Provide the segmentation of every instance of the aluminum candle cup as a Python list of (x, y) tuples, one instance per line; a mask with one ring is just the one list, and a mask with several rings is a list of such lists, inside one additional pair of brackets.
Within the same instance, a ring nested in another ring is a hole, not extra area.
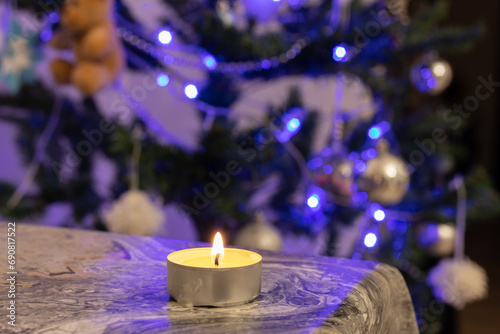
[(223, 250), (223, 259), (216, 266), (211, 253), (213, 248), (196, 248), (173, 252), (167, 256), (167, 293), (183, 306), (211, 306), (222, 307), (242, 304), (252, 301), (261, 293), (261, 274), (262, 258), (259, 254), (245, 250), (228, 248)]

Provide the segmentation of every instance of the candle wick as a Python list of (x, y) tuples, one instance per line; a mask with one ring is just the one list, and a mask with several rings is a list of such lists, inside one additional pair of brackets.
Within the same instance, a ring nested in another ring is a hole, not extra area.
[(217, 266), (219, 266), (219, 261), (220, 253), (217, 253), (215, 257), (215, 266), (219, 267)]

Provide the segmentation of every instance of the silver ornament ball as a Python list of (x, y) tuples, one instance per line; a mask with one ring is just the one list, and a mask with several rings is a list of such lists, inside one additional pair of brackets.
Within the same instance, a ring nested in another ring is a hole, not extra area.
[(454, 225), (443, 223), (428, 222), (428, 223), (420, 223), (416, 229), (416, 238), (419, 245), (430, 255), (438, 258), (451, 256), (454, 251), (454, 243), (456, 231)]
[(386, 151), (386, 149), (379, 149), (377, 156), (371, 159), (366, 162), (366, 169), (359, 177), (357, 181), (358, 190), (367, 192), (369, 201), (378, 203), (384, 205), (392, 205), (400, 203), (408, 191), (410, 179), (410, 174), (404, 160)]
[(337, 204), (345, 205), (349, 205), (352, 200), (353, 191), (355, 191), (353, 164), (346, 155), (341, 154), (339, 155), (331, 155), (333, 156), (323, 158), (323, 164), (316, 171), (313, 178), (318, 186), (326, 190)]
[(443, 92), (451, 83), (453, 76), (453, 72), (449, 63), (445, 60), (432, 56), (422, 58), (416, 61), (412, 67), (410, 73), (410, 79), (418, 90), (429, 95), (437, 95)]
[(249, 248), (280, 251), (282, 248), (283, 242), (281, 234), (278, 230), (264, 219), (263, 215), (259, 214), (255, 222), (253, 222), (244, 227), (236, 236), (235, 245), (244, 248)]

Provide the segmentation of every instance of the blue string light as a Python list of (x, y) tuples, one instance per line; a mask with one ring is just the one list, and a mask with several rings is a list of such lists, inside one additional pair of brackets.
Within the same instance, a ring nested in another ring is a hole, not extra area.
[(202, 59), (203, 64), (209, 69), (211, 69), (211, 70), (216, 68), (218, 64), (217, 61), (213, 55), (209, 54), (206, 54)]
[(368, 137), (374, 140), (378, 139), (384, 135), (390, 128), (390, 124), (386, 121), (384, 121), (380, 123), (373, 126), (368, 130)]
[(427, 84), (430, 89), (432, 89), (436, 88), (438, 84), (438, 80), (435, 78), (433, 77), (427, 80)]
[(359, 158), (359, 154), (356, 152), (351, 152), (349, 155), (349, 160), (355, 162), (353, 161), (357, 161)]
[(383, 210), (379, 209), (380, 210), (376, 210), (373, 214), (374, 219), (378, 221), (379, 221), (379, 222), (384, 220), (386, 216), (385, 212)]
[(395, 240), (394, 239), (393, 245), (393, 249), (396, 251), (400, 251), (404, 248), (405, 242), (403, 239), (399, 238)]
[(301, 125), (301, 123), (299, 119), (297, 118), (292, 118), (287, 124), (287, 129), (291, 132), (297, 131)]
[(262, 69), (266, 70), (270, 68), (271, 66), (271, 62), (268, 60), (266, 59), (262, 61), (261, 64)]
[(163, 87), (167, 86), (169, 82), (169, 78), (166, 74), (162, 73), (157, 75), (156, 82), (158, 86)]
[(354, 168), (357, 173), (363, 173), (366, 169), (367, 167), (365, 162), (360, 160), (359, 160), (354, 164)]
[(373, 140), (380, 138), (382, 134), (381, 129), (375, 126), (371, 128), (370, 128), (368, 132), (368, 136), (372, 139), (375, 139)]
[(185, 86), (184, 91), (185, 95), (190, 99), (195, 99), (198, 95), (198, 91), (196, 86), (192, 84), (189, 84)]
[(308, 168), (312, 170), (316, 170), (316, 169), (320, 168), (323, 163), (323, 161), (320, 157), (316, 157), (312, 159), (307, 163)]
[(422, 232), (418, 236), (418, 241), (422, 246), (427, 247), (435, 243), (439, 240), (439, 236), (438, 225), (435, 223), (429, 223)]
[(347, 51), (345, 47), (341, 45), (339, 45), (333, 48), (332, 57), (335, 61), (342, 62), (347, 60)]
[(168, 44), (171, 42), (172, 38), (172, 34), (167, 30), (162, 30), (158, 35), (158, 40), (163, 44)]
[(364, 151), (363, 151), (361, 155), (362, 159), (366, 160), (373, 159), (375, 156), (376, 158), (377, 153), (376, 149), (372, 148), (369, 149)]
[(425, 67), (420, 70), (420, 76), (424, 79), (428, 79), (432, 77), (432, 71), (428, 68)]
[(173, 64), (175, 60), (173, 56), (168, 54), (166, 55), (165, 55), (163, 59), (164, 63), (168, 65)]
[(58, 21), (59, 23), (60, 17), (60, 16), (58, 12), (51, 12), (48, 16), (48, 21), (53, 24), (57, 23)]
[(307, 205), (311, 208), (317, 208), (319, 205), (319, 196), (316, 194), (312, 194), (307, 200)]
[(282, 143), (288, 142), (292, 136), (293, 136), (300, 130), (303, 117), (304, 117), (305, 111), (300, 108), (292, 108), (290, 111), (283, 115), (280, 121), (280, 126), (274, 131), (277, 139)]
[(364, 239), (364, 243), (366, 247), (370, 248), (374, 247), (377, 242), (377, 236), (373, 233), (367, 233)]
[(352, 199), (353, 203), (358, 203), (363, 202), (368, 200), (368, 194), (365, 192), (357, 192), (352, 195)]
[[(238, 62), (227, 62), (217, 63), (217, 69), (224, 73), (239, 72), (237, 73), (256, 72), (269, 69), (272, 67), (277, 67), (281, 64), (284, 64), (296, 58), (306, 46), (310, 43), (304, 39), (300, 39), (287, 50), (269, 59), (259, 59), (254, 61)], [(118, 27), (118, 35), (127, 42), (137, 49), (147, 53), (155, 58), (160, 58), (164, 51), (143, 38), (135, 32), (129, 30), (123, 26)], [(173, 39), (173, 34), (166, 29), (159, 32), (157, 39), (163, 44), (169, 44)], [(173, 63), (174, 57), (170, 55), (166, 55), (164, 61), (167, 65)], [(197, 62), (190, 62), (189, 66), (198, 66)], [(183, 57), (176, 57), (175, 60), (179, 59), (184, 63)], [(127, 19), (119, 17), (124, 23)], [(269, 4), (268, 0), (262, 0)]]
[(332, 166), (327, 164), (327, 166), (326, 164), (323, 168), (323, 172), (328, 175), (329, 173), (330, 175), (333, 171), (333, 167)]
[(51, 29), (50, 28), (46, 28), (42, 30), (40, 34), (40, 39), (44, 42), (48, 42), (52, 39), (53, 33)]

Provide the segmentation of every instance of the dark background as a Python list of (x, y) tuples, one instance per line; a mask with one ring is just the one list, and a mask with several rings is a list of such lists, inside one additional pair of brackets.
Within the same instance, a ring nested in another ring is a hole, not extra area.
[[(500, 70), (498, 65), (499, 53), (499, 30), (498, 19), (500, 12), (500, 4), (496, 1), (478, 0), (474, 1), (458, 0), (452, 0), (450, 8), (450, 23), (463, 26), (482, 23), (486, 29), (484, 35), (470, 52), (452, 55), (447, 57), (451, 63), (454, 71), (454, 81), (452, 89), (456, 92), (458, 96), (456, 103), (462, 103), (465, 96), (474, 95), (475, 89), (479, 82), (477, 78), (481, 75), (486, 78), (492, 73), (493, 80), (500, 82)], [(500, 120), (497, 113), (500, 94), (500, 88), (488, 99), (482, 102), (472, 121), (473, 129), (470, 140), (474, 145), (476, 157), (494, 179), (497, 190), (500, 186), (500, 179), (498, 171), (500, 160), (496, 148), (500, 140), (500, 135), (497, 130)]]
[[(480, 22), (484, 24), (486, 31), (483, 37), (469, 53), (447, 56), (454, 71), (454, 85), (452, 89), (461, 97), (455, 103), (462, 103), (463, 97), (473, 94), (478, 83), (477, 77), (481, 75), (486, 78), (491, 73), (494, 81), (500, 81), (500, 69), (498, 64), (499, 54), (499, 32), (500, 2), (491, 0), (477, 0), (473, 1), (459, 0), (452, 0), (449, 23), (460, 25), (470, 25)], [(470, 224), (467, 232), (466, 253), (470, 258), (486, 268), (489, 277), (490, 289), (489, 296), (487, 300), (471, 304), (458, 314), (457, 321), (460, 334), (500, 334), (500, 263), (499, 248), (500, 228), (500, 218), (487, 222)], [(500, 125), (500, 118), (498, 114), (500, 91), (500, 87), (489, 99), (482, 101), (479, 109), (473, 117), (471, 130), (466, 145), (473, 145), (474, 159), (478, 160), (487, 170), (493, 179), (496, 189), (500, 191), (500, 155), (497, 148), (500, 143), (500, 133), (497, 129)]]

